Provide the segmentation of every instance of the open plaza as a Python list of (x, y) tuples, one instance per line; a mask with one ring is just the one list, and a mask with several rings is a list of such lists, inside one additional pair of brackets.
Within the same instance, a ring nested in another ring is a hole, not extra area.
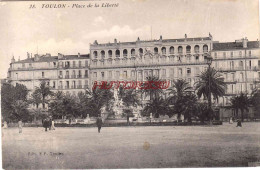
[(3, 169), (55, 169), (70, 168), (68, 169), (83, 168), (159, 168), (182, 167), (230, 167), (253, 166), (259, 164), (260, 156), (260, 133), (259, 122), (247, 122), (242, 124), (242, 127), (236, 127), (236, 124), (225, 123), (219, 126), (144, 126), (136, 127), (132, 126), (128, 127), (103, 127), (99, 134), (96, 127), (68, 128), (61, 127), (56, 130), (45, 132), (43, 127), (24, 127), (22, 133), (18, 133), (18, 128), (14, 128), (2, 129), (2, 147)]

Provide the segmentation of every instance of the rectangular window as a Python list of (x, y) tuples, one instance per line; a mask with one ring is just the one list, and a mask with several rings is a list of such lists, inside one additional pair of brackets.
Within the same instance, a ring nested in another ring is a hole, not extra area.
[(181, 76), (182, 76), (182, 68), (179, 68), (178, 71), (178, 75)]
[(85, 70), (85, 78), (88, 78), (88, 70)]
[(166, 69), (163, 69), (162, 72), (162, 76), (165, 77), (166, 75)]
[(94, 72), (94, 78), (97, 78), (97, 72)]
[(53, 88), (57, 87), (56, 86), (55, 80), (53, 83)]
[(124, 78), (127, 78), (127, 71), (124, 71)]
[(109, 77), (112, 78), (112, 71), (109, 71)]
[(88, 67), (88, 61), (86, 59), (85, 63), (85, 67)]
[(79, 67), (81, 67), (81, 61), (79, 61)]
[(226, 58), (226, 52), (223, 52), (223, 58)]
[(231, 57), (233, 57), (233, 52), (231, 52)]
[(131, 73), (131, 77), (135, 77), (135, 71), (132, 70)]
[(44, 72), (42, 72), (42, 78), (44, 78)]
[(101, 75), (102, 79), (103, 79), (105, 75), (104, 72), (101, 72)]
[(214, 53), (215, 58), (217, 58), (217, 52)]
[(116, 77), (119, 78), (120, 76), (120, 71), (116, 71)]
[(191, 73), (191, 68), (187, 68), (187, 74), (190, 75)]
[(249, 56), (251, 56), (251, 51), (249, 51)]

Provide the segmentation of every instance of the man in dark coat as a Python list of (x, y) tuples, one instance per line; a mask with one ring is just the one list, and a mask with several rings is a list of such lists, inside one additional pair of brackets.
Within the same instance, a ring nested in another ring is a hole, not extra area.
[(46, 132), (47, 130), (47, 129), (49, 126), (49, 120), (48, 119), (44, 119), (43, 122), (43, 126), (45, 129)]
[(99, 134), (102, 126), (102, 118), (100, 116), (100, 114), (97, 118), (97, 123), (96, 121), (98, 129), (98, 132)]
[(242, 124), (240, 119), (238, 119), (237, 122), (237, 126), (235, 127), (242, 127)]

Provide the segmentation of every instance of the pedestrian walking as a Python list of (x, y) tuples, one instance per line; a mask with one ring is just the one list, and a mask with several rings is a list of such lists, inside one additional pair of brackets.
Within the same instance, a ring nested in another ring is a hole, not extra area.
[(242, 127), (242, 123), (240, 119), (238, 119), (237, 122), (237, 126), (235, 127)]
[(96, 121), (98, 129), (98, 132), (99, 134), (102, 126), (102, 119), (100, 115), (97, 117), (97, 123)]
[(49, 125), (49, 123), (48, 119), (44, 119), (43, 122), (43, 128), (44, 126), (46, 133), (47, 131), (47, 129)]
[(7, 129), (8, 127), (7, 122), (5, 120), (4, 123), (4, 127), (2, 128)]
[(55, 130), (54, 121), (53, 119), (51, 122), (51, 130)]
[(48, 123), (49, 130), (51, 130), (52, 123), (52, 119), (50, 117)]
[(22, 133), (22, 120), (19, 120), (18, 123), (19, 133)]
[(233, 118), (231, 116), (229, 122), (231, 124), (233, 124)]

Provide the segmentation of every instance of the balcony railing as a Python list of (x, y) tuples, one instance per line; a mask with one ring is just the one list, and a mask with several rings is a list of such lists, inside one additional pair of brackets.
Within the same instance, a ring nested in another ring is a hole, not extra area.
[(69, 89), (69, 86), (65, 86), (65, 89)]
[(82, 78), (82, 75), (77, 75), (77, 78)]
[(89, 76), (88, 75), (84, 75), (84, 78), (88, 78)]
[(80, 89), (82, 88), (82, 85), (77, 85), (77, 88)]
[(68, 79), (69, 77), (69, 75), (65, 75), (65, 78)]
[(75, 84), (74, 86), (71, 86), (71, 89), (76, 89), (76, 88)]
[(76, 75), (71, 75), (71, 78), (76, 78)]
[(63, 86), (58, 86), (58, 89), (63, 89)]

